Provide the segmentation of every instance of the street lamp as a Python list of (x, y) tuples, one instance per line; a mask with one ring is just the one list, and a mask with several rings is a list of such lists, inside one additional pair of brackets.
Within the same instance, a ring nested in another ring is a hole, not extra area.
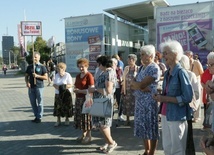
[(11, 50), (9, 50), (9, 68), (11, 68), (11, 55), (10, 54)]
[(13, 51), (11, 50), (9, 50), (9, 66), (11, 69), (11, 52), (13, 55), (13, 63), (15, 63), (15, 55)]

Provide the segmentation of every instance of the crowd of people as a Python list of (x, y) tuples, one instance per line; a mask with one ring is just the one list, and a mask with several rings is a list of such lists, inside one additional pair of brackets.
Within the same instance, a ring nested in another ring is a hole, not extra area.
[[(71, 116), (74, 118), (74, 128), (83, 131), (76, 139), (77, 141), (86, 144), (90, 143), (92, 139), (91, 129), (99, 129), (103, 136), (104, 144), (96, 150), (106, 153), (111, 153), (118, 145), (116, 141), (111, 134), (111, 129), (114, 113), (109, 117), (92, 116), (88, 113), (82, 113), (83, 106), (87, 95), (94, 99), (108, 97), (112, 106), (117, 103), (118, 113), (118, 120), (122, 121), (127, 126), (131, 126), (130, 116), (134, 116), (133, 135), (141, 139), (144, 150), (143, 155), (154, 155), (159, 139), (159, 122), (162, 128), (161, 132), (163, 149), (166, 155), (195, 155), (195, 150), (193, 136), (193, 128), (192, 123), (201, 121), (201, 103), (205, 105), (204, 111), (205, 116), (203, 122), (204, 129), (211, 129), (214, 134), (214, 114), (212, 116), (214, 95), (214, 85), (213, 81), (214, 67), (214, 52), (210, 52), (207, 57), (208, 69), (204, 71), (199, 60), (194, 59), (194, 55), (192, 51), (184, 51), (181, 45), (178, 41), (170, 40), (160, 44), (160, 52), (157, 51), (153, 45), (146, 45), (141, 47), (140, 52), (141, 65), (136, 64), (138, 58), (136, 54), (129, 54), (126, 62), (122, 61), (120, 57), (116, 54), (112, 56), (99, 55), (96, 60), (97, 66), (94, 74), (89, 72), (89, 61), (85, 58), (78, 59), (76, 64), (80, 71), (77, 75), (74, 83), (72, 77), (66, 70), (66, 64), (61, 62), (56, 65), (56, 74), (51, 58), (48, 63), (48, 67), (40, 63), (40, 53), (34, 52), (34, 64), (28, 66), (26, 71), (25, 80), (26, 84), (29, 89), (29, 98), (31, 103), (35, 118), (32, 122), (39, 123), (42, 121), (43, 111), (43, 92), (44, 84), (43, 80), (49, 80), (48, 86), (53, 83), (55, 93), (53, 115), (58, 118), (54, 126), (56, 127), (61, 125), (61, 118), (65, 116), (65, 121), (64, 125), (69, 125)], [(214, 137), (203, 137), (201, 140), (201, 146), (204, 152), (209, 155), (213, 155), (214, 149)], [(73, 101), (71, 93), (76, 94), (75, 101)], [(127, 63), (127, 67), (123, 64)]]

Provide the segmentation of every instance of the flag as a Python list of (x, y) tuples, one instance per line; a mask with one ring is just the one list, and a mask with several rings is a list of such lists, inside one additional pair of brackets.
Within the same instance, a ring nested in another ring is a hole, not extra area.
[(18, 39), (20, 47), (20, 53), (21, 57), (24, 57), (24, 54), (26, 50), (25, 47), (25, 37), (21, 35), (21, 27), (19, 23), (18, 26)]

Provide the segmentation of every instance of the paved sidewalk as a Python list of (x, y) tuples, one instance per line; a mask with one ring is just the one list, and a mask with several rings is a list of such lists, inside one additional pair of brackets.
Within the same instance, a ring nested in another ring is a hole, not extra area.
[[(104, 154), (96, 151), (96, 148), (104, 143), (102, 136), (97, 130), (92, 132), (93, 139), (90, 144), (86, 145), (76, 142), (76, 138), (80, 135), (81, 131), (73, 129), (73, 119), (72, 117), (70, 126), (53, 127), (56, 119), (52, 114), (53, 110), (53, 105), (54, 87), (45, 87), (44, 94), (44, 117), (41, 124), (37, 124), (30, 122), (34, 118), (28, 97), (23, 76), (14, 76), (15, 71), (9, 70), (7, 75), (5, 77), (0, 71), (0, 110), (1, 108), (0, 117), (0, 155), (77, 155), (82, 154), (89, 155)], [(135, 155), (141, 153), (143, 153), (142, 140), (139, 139), (133, 136), (133, 127), (118, 126), (120, 127), (116, 128), (116, 118), (112, 127), (112, 136), (118, 142), (118, 147), (110, 154), (117, 155)], [(201, 122), (197, 123), (194, 123), (194, 138), (197, 155), (202, 155), (202, 153), (199, 144), (200, 137), (203, 135), (208, 135), (208, 131), (202, 131)], [(163, 155), (161, 140), (160, 139), (156, 153), (156, 155)], [(132, 126), (133, 126), (133, 117), (132, 119)], [(47, 85), (46, 81), (45, 85)]]

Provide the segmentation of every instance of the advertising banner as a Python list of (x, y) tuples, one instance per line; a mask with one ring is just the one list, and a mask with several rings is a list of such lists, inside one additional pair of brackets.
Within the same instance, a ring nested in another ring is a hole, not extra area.
[(92, 15), (75, 17), (65, 18), (65, 33), (66, 53), (66, 57), (67, 71), (72, 73), (76, 73), (80, 71), (79, 70), (76, 64), (77, 60), (80, 58), (85, 58), (89, 60), (89, 70), (90, 72), (94, 72), (97, 65), (96, 62), (96, 57), (100, 54), (102, 53), (103, 49), (102, 50), (103, 44), (103, 22), (104, 24), (103, 14), (95, 14), (97, 15)]
[(175, 6), (165, 7), (158, 7), (156, 11), (157, 34), (157, 49), (160, 43), (170, 39), (171, 40), (176, 40), (180, 42), (183, 47), (184, 51), (191, 50), (194, 54), (198, 54), (202, 64), (206, 64), (206, 57), (209, 52), (213, 49), (213, 29), (214, 19), (213, 21), (214, 13), (213, 15), (214, 9), (214, 2), (202, 2), (198, 3), (192, 4), (187, 4)]
[(42, 23), (39, 21), (21, 21), (21, 32), (22, 36), (41, 36), (42, 34)]

